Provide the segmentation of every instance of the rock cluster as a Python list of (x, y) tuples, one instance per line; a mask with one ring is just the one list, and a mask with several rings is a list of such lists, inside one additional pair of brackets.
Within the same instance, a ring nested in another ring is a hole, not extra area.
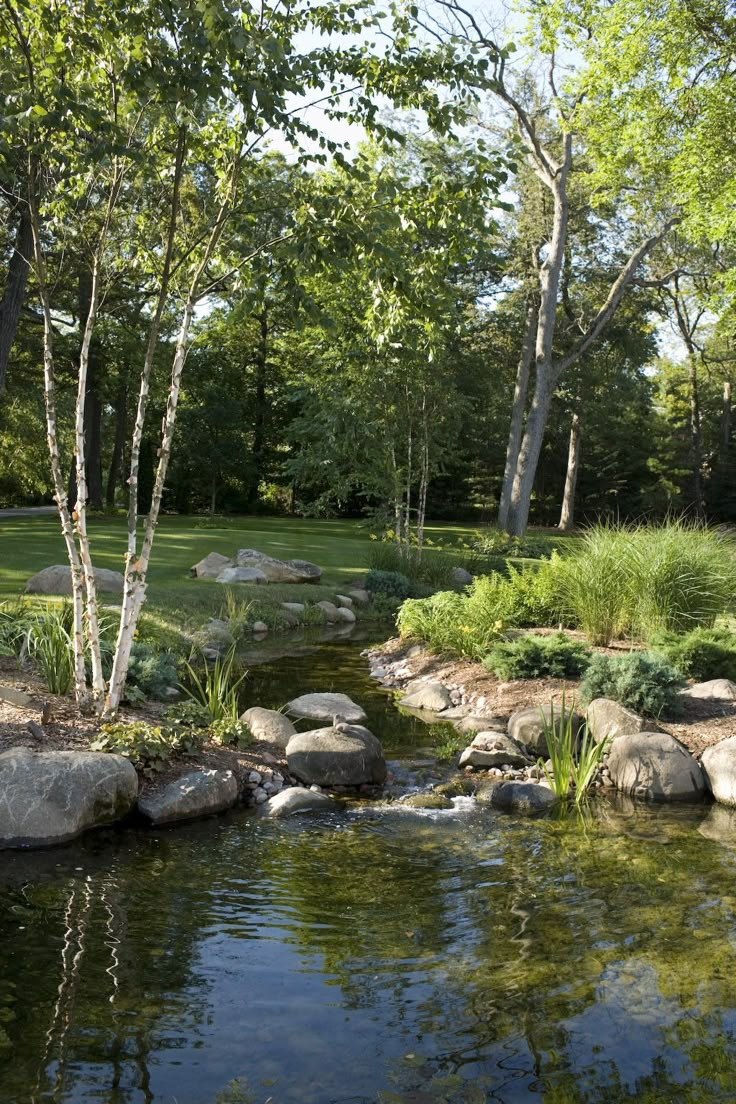
[(223, 584), (251, 584), (288, 583), (292, 584), (319, 583), (321, 576), (321, 568), (312, 563), (299, 559), (285, 561), (269, 556), (254, 549), (240, 549), (232, 559), (215, 552), (210, 553), (191, 568), (189, 573), (196, 578), (209, 578)]

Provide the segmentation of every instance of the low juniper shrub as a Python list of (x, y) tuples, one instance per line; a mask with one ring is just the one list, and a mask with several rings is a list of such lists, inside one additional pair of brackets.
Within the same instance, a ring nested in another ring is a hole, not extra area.
[(609, 698), (639, 713), (655, 717), (663, 713), (676, 714), (681, 707), (678, 693), (684, 684), (680, 673), (660, 655), (652, 652), (632, 652), (619, 657), (598, 654), (593, 656), (581, 685), (580, 694), (584, 705), (599, 697)]
[(727, 679), (736, 681), (736, 634), (724, 628), (697, 628), (685, 634), (659, 633), (652, 640), (653, 649), (664, 656), (684, 677), (702, 681), (717, 679)]
[(500, 641), (493, 646), (483, 661), (485, 668), (500, 678), (506, 680), (550, 677), (555, 678), (577, 678), (586, 670), (591, 660), (591, 653), (585, 646), (562, 633), (547, 635), (528, 634), (511, 641)]

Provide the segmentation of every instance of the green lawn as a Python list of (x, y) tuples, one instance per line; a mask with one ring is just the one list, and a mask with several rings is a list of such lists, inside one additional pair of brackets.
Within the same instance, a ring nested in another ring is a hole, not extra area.
[[(212, 550), (232, 557), (239, 548), (250, 547), (282, 559), (301, 558), (315, 562), (324, 569), (321, 586), (281, 586), (235, 588), (244, 595), (275, 605), (285, 600), (310, 601), (331, 598), (355, 576), (366, 573), (371, 544), (369, 526), (358, 521), (261, 518), (215, 519), (165, 516), (158, 527), (151, 561), (146, 609), (182, 627), (195, 625), (218, 612), (224, 599), (223, 587), (213, 581), (190, 579), (189, 568)], [(65, 549), (56, 517), (0, 518), (0, 601), (20, 596), (29, 577), (47, 565), (66, 562)], [(89, 528), (95, 565), (122, 571), (125, 546), (125, 518), (90, 519)], [(442, 524), (427, 526), (426, 535), (432, 540), (460, 542), (477, 530), (471, 527)]]

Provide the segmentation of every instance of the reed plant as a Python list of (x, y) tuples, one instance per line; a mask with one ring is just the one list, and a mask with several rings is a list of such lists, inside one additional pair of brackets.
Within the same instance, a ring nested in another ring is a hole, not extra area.
[(74, 649), (70, 625), (70, 607), (62, 606), (57, 608), (48, 607), (33, 618), (28, 627), (26, 639), (27, 652), (50, 692), (63, 697), (69, 692), (74, 681)]
[(553, 793), (562, 800), (568, 802), (571, 798), (577, 807), (586, 800), (587, 793), (595, 778), (604, 756), (607, 742), (595, 742), (586, 722), (580, 730), (576, 724), (574, 702), (567, 710), (563, 694), (559, 721), (555, 716), (554, 703), (551, 703), (549, 718), (544, 711), (540, 711), (551, 770), (540, 757), (538, 763)]
[(247, 672), (241, 670), (234, 647), (223, 657), (218, 656), (210, 666), (203, 658), (203, 666), (195, 666), (191, 659), (184, 661), (185, 679), (180, 685), (183, 693), (190, 699), (203, 707), (212, 721), (236, 721), (239, 713), (238, 691), (246, 676)]

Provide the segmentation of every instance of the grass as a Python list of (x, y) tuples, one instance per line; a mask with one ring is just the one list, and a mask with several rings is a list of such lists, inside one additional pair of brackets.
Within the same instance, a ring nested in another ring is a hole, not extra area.
[[(371, 549), (370, 527), (358, 521), (252, 517), (211, 519), (165, 515), (158, 526), (150, 567), (145, 620), (147, 638), (155, 637), (162, 647), (173, 647), (181, 629), (198, 627), (207, 617), (218, 616), (226, 597), (223, 586), (211, 580), (193, 580), (187, 575), (191, 566), (213, 550), (232, 557), (239, 548), (252, 547), (280, 559), (303, 558), (319, 564), (324, 569), (321, 585), (273, 585), (257, 588), (242, 588), (244, 600), (255, 599), (268, 621), (283, 601), (312, 602), (333, 598), (357, 576), (364, 576)], [(0, 518), (0, 602), (17, 599), (30, 576), (48, 565), (67, 562), (57, 517)], [(90, 518), (89, 527), (93, 559), (97, 566), (122, 571), (126, 532), (125, 518), (115, 518)], [(428, 537), (457, 541), (469, 538), (478, 528), (440, 524), (427, 526)], [(463, 553), (457, 550), (458, 563)]]

